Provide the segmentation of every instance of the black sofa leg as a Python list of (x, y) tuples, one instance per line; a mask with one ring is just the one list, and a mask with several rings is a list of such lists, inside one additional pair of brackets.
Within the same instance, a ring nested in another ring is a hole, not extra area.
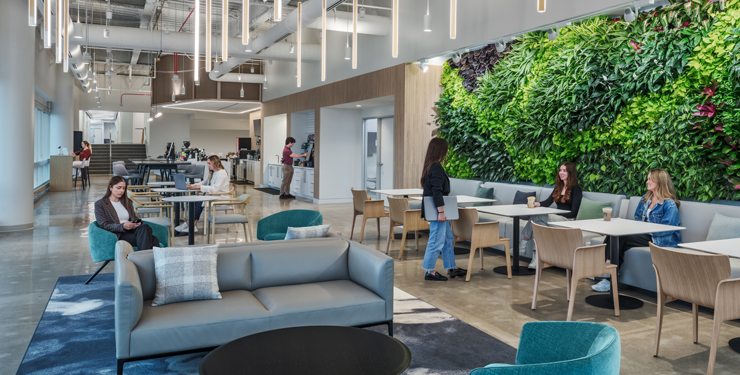
[(118, 359), (117, 362), (117, 375), (123, 375), (123, 368), (125, 361), (121, 359)]
[(387, 322), (388, 326), (389, 336), (393, 337), (393, 321), (389, 321)]
[(93, 279), (93, 278), (97, 276), (100, 271), (111, 261), (109, 260), (107, 260), (89, 279), (85, 282), (85, 285), (89, 284)]

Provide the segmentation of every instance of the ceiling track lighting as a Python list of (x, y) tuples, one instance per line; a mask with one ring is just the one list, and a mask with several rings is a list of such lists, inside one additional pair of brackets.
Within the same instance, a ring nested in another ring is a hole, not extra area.
[(502, 41), (501, 42), (495, 43), (495, 45), (497, 52), (502, 53), (503, 53), (506, 47), (506, 43)]
[(398, 45), (399, 39), (398, 41), (399, 27), (399, 0), (392, 0), (392, 57), (397, 59), (398, 55)]
[(37, 0), (29, 0), (29, 10), (28, 14), (29, 20), (29, 26), (34, 27), (38, 26), (37, 25)]
[(457, 33), (457, 0), (450, 0), (450, 39), (456, 39)]
[(559, 34), (556, 28), (549, 28), (547, 32), (548, 38), (551, 41), (555, 41)]
[(427, 5), (426, 14), (424, 15), (423, 22), (423, 31), (426, 32), (431, 32), (431, 19), (429, 9), (429, 0), (427, 0)]
[(321, 55), (320, 59), (321, 80), (323, 83), (326, 79), (326, 38), (322, 36), (326, 36), (326, 29), (327, 7), (326, 0), (322, 0), (321, 21), (322, 28), (320, 33), (321, 37)]
[[(249, 0), (243, 0), (242, 9), (242, 45), (248, 45), (250, 40), (250, 11)], [(249, 50), (245, 52), (252, 52)]]
[(297, 31), (296, 35), (297, 39), (297, 64), (296, 69), (297, 87), (301, 88), (302, 74), (302, 2), (299, 2), (297, 9), (298, 14), (297, 19)]
[(636, 17), (635, 12), (633, 12), (632, 8), (629, 7), (624, 10), (624, 20), (628, 23), (633, 23)]
[(222, 44), (222, 62), (228, 61), (228, 38), (229, 40), (228, 33), (228, 0), (222, 0), (222, 18), (221, 16), (222, 30), (221, 36)]
[(358, 61), (357, 62), (358, 48), (358, 11), (357, 13), (358, 7), (358, 0), (353, 0), (353, 21), (352, 44), (352, 69), (357, 69)]
[(193, 78), (197, 86), (199, 83), (200, 45), (200, 0), (195, 0), (194, 9), (195, 18), (194, 23), (195, 28), (194, 33), (194, 78)]
[(426, 65), (427, 61), (427, 60), (424, 59), (419, 61), (419, 69), (424, 73), (426, 73), (428, 70), (428, 66)]
[(212, 7), (211, 0), (205, 0), (206, 9), (205, 32), (205, 72), (210, 72), (212, 69), (212, 54), (211, 50), (212, 24), (212, 13), (211, 9)]
[(537, 0), (537, 12), (542, 13), (544, 13), (546, 10), (546, 0)]
[(282, 0), (274, 0), (274, 10), (273, 19), (276, 23), (282, 19)]

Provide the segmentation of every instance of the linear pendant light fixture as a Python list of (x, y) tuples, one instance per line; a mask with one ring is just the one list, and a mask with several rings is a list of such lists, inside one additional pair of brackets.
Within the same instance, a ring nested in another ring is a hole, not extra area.
[(67, 21), (70, 17), (69, 16), (69, 11), (68, 0), (56, 0), (62, 3), (63, 9), (63, 20), (62, 24), (63, 36), (63, 72), (66, 73), (69, 71), (69, 40), (67, 30)]
[(282, 19), (282, 0), (274, 0), (274, 12), (273, 19), (276, 23)]
[(537, 0), (537, 11), (540, 13), (544, 13), (546, 10), (546, 0)]
[(243, 0), (242, 11), (242, 45), (248, 45), (250, 40), (250, 11), (249, 0)]
[(352, 14), (353, 23), (352, 44), (352, 69), (357, 69), (357, 55), (358, 47), (357, 43), (358, 35), (357, 31), (358, 29), (358, 0), (353, 0), (353, 7)]
[(327, 36), (326, 25), (326, 19), (327, 13), (326, 9), (327, 7), (326, 0), (322, 0), (322, 20), (321, 43), (321, 80), (322, 82), (326, 80), (326, 40)]
[(44, 48), (48, 49), (51, 48), (51, 27), (52, 29), (51, 20), (51, 12), (52, 14), (51, 5), (51, 0), (46, 0), (44, 3)]
[(301, 88), (302, 70), (302, 2), (299, 1), (297, 11), (298, 11), (297, 24), (297, 83), (297, 87)]
[(63, 16), (63, 1), (57, 0), (56, 21), (56, 63), (59, 64), (63, 62), (62, 32)]
[(194, 25), (195, 23), (194, 38), (194, 77), (193, 79), (196, 85), (199, 83), (199, 70), (200, 50), (199, 52), (200, 44), (200, 0), (195, 0), (194, 8), (195, 18)]
[(34, 27), (36, 27), (37, 23), (37, 0), (29, 0), (29, 11), (28, 15), (29, 19), (29, 26)]
[(456, 39), (457, 29), (457, 0), (450, 0), (450, 39)]
[(209, 73), (212, 69), (212, 59), (211, 44), (212, 22), (212, 17), (211, 6), (212, 8), (211, 0), (205, 0), (206, 8), (205, 36), (205, 71)]
[(228, 15), (228, 0), (222, 0), (222, 32), (221, 36), (222, 44), (222, 62), (226, 62), (228, 59)]
[(426, 32), (431, 32), (431, 20), (429, 8), (429, 0), (427, 0), (427, 5), (426, 14), (424, 15), (423, 22), (423, 31)]
[(398, 55), (398, 44), (399, 22), (399, 0), (392, 0), (392, 57), (397, 59)]

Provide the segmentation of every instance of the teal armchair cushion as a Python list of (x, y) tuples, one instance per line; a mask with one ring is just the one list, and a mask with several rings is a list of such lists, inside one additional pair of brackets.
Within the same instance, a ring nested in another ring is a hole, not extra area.
[[(303, 227), (323, 225), (323, 217), (320, 212), (311, 210), (288, 210), (282, 211), (259, 220), (257, 226), (257, 239), (266, 241), (270, 240), (283, 239), (289, 227)], [(282, 239), (275, 236), (267, 237), (272, 234), (282, 234)]]
[(599, 323), (581, 322), (532, 322), (524, 325), (521, 335), (515, 365), (492, 364), (482, 368), (475, 369), (469, 374), (474, 375), (563, 374), (586, 375), (618, 375), (620, 370), (621, 348), (621, 342), (618, 332), (613, 327)]
[[(89, 225), (88, 230), (89, 246), (92, 259), (94, 263), (110, 260), (114, 260), (115, 256), (115, 245), (118, 240), (117, 236), (113, 233), (98, 227), (96, 220)], [(161, 247), (168, 247), (169, 233), (167, 227), (152, 223), (145, 223), (152, 228), (152, 233), (158, 240)], [(135, 246), (134, 251), (138, 250)]]
[(273, 234), (269, 234), (264, 237), (264, 241), (271, 241), (280, 240), (284, 240), (287, 234), (288, 233), (271, 233)]

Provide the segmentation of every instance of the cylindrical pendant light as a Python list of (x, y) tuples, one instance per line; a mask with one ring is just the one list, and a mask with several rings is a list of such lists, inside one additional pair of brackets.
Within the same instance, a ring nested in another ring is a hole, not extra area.
[(358, 27), (358, 0), (353, 0), (353, 10), (352, 8), (353, 16), (352, 15), (353, 22), (352, 45), (352, 69), (357, 69), (357, 57), (358, 45), (357, 43), (358, 35), (357, 31)]
[(29, 0), (29, 14), (28, 12), (29, 20), (29, 26), (34, 27), (38, 26), (37, 25), (37, 0)]
[(392, 0), (392, 4), (393, 8), (392, 12), (392, 57), (397, 59), (398, 55), (398, 44), (399, 22), (399, 0)]
[(194, 82), (199, 82), (199, 67), (200, 53), (199, 49), (200, 41), (200, 0), (195, 0), (194, 11), (195, 17), (194, 24), (195, 22), (194, 39)]
[(51, 1), (47, 0), (44, 3), (44, 24), (43, 22), (44, 30), (44, 48), (51, 48), (51, 27), (52, 29), (51, 20), (51, 12), (52, 14), (51, 5)]
[(228, 0), (222, 0), (222, 32), (221, 36), (222, 42), (222, 61), (225, 62), (228, 60), (228, 38), (229, 40), (228, 33)]
[(249, 45), (250, 35), (250, 12), (249, 0), (243, 0), (242, 13), (242, 45)]
[(63, 9), (63, 20), (62, 24), (63, 36), (63, 72), (66, 73), (69, 71), (69, 40), (67, 30), (67, 21), (70, 17), (69, 16), (69, 11), (68, 0), (56, 0), (62, 3)]
[(302, 2), (299, 1), (297, 11), (298, 11), (297, 24), (297, 34), (296, 32), (297, 40), (297, 87), (301, 88), (302, 70), (302, 47), (301, 49), (302, 43)]
[(544, 13), (546, 10), (546, 0), (537, 0), (537, 11), (540, 13)]
[(206, 8), (205, 36), (205, 45), (206, 49), (205, 54), (205, 71), (209, 73), (212, 69), (212, 63), (211, 40), (212, 27), (211, 0), (205, 0)]
[(63, 61), (62, 31), (63, 17), (63, 1), (57, 0), (56, 21), (56, 63), (61, 64)]
[(450, 39), (456, 39), (457, 28), (457, 24), (456, 20), (457, 16), (457, 0), (450, 0)]
[(326, 40), (327, 36), (326, 29), (326, 6), (327, 8), (326, 0), (322, 0), (322, 20), (321, 43), (321, 80), (322, 82), (326, 80)]
[(282, 18), (282, 0), (274, 0), (274, 11), (273, 20), (276, 22), (281, 20)]
[(426, 32), (431, 32), (431, 19), (429, 9), (429, 0), (427, 0), (427, 9), (423, 19), (423, 31)]

